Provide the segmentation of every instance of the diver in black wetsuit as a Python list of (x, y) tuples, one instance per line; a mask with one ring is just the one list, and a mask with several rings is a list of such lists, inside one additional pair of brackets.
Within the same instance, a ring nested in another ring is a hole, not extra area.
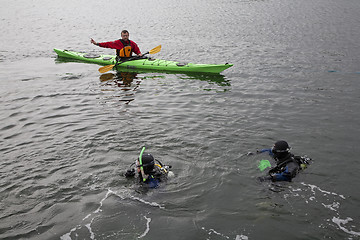
[[(142, 164), (141, 165), (139, 159), (138, 159), (130, 166), (131, 168), (134, 164), (135, 165), (138, 173), (138, 176), (140, 183), (151, 188), (156, 188), (158, 187), (160, 182), (166, 181), (169, 173), (169, 168), (170, 170), (171, 166), (167, 166), (163, 164), (158, 160), (155, 160), (155, 159), (151, 154), (147, 153), (143, 153), (141, 159)], [(135, 177), (135, 169), (133, 168), (126, 171), (125, 175), (127, 178), (131, 178)], [(143, 170), (142, 172), (141, 168), (142, 166)]]
[(306, 156), (294, 156), (290, 151), (290, 147), (286, 141), (277, 141), (271, 149), (262, 149), (257, 153), (269, 152), (269, 155), (273, 157), (277, 165), (268, 172), (269, 176), (261, 177), (258, 179), (261, 181), (269, 180), (274, 181), (291, 181), (297, 174), (300, 170), (305, 168), (309, 164), (311, 159)]

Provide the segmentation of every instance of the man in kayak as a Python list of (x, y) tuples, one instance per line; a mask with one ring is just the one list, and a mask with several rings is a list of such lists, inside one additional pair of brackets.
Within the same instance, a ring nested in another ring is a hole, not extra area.
[[(147, 153), (143, 153), (131, 166), (135, 165), (137, 170), (139, 180), (141, 184), (150, 188), (157, 188), (159, 185), (159, 183), (167, 180), (169, 172), (171, 176), (173, 173), (169, 170), (170, 166), (163, 165), (160, 161), (155, 159), (151, 154)], [(131, 167), (125, 174), (125, 178), (131, 178), (135, 177), (135, 169)]]
[(260, 181), (270, 180), (273, 181), (291, 181), (297, 174), (300, 170), (305, 168), (309, 164), (311, 159), (306, 156), (294, 156), (290, 151), (290, 147), (286, 141), (277, 141), (271, 149), (263, 149), (257, 152), (258, 153), (268, 152), (274, 159), (277, 165), (268, 172), (269, 176), (259, 178)]
[(99, 43), (95, 41), (91, 38), (91, 43), (98, 46), (106, 48), (116, 49), (116, 54), (119, 59), (125, 59), (131, 57), (133, 52), (139, 56), (143, 56), (138, 46), (134, 41), (130, 40), (129, 39), (129, 33), (126, 29), (121, 32), (121, 39), (113, 41)]

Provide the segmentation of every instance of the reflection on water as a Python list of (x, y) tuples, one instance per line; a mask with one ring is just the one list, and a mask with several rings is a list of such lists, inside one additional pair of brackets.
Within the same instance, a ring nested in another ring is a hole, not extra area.
[[(117, 72), (116, 74), (110, 73), (106, 73), (101, 75), (100, 77), (100, 81), (102, 82), (106, 82), (114, 79), (114, 83), (119, 87), (128, 87), (132, 85), (133, 80), (137, 78), (137, 73), (133, 72)], [(123, 90), (127, 90), (129, 89), (125, 89)]]
[(204, 81), (206, 81), (211, 84), (216, 84), (220, 86), (227, 86), (227, 87), (231, 86), (230, 81), (231, 80), (226, 79), (224, 75), (218, 74), (209, 74), (191, 73), (187, 73), (184, 78), (180, 76), (181, 79), (194, 79)]
[[(173, 85), (175, 81), (187, 80), (190, 87), (202, 91), (207, 91), (224, 92), (228, 91), (231, 86), (230, 80), (221, 74), (191, 73), (179, 73), (160, 71), (129, 69), (121, 71), (112, 71), (99, 75), (100, 85), (99, 89), (102, 94), (99, 98), (106, 103), (112, 103), (121, 102), (128, 104), (135, 100), (135, 94), (141, 83), (144, 79), (161, 80), (161, 84), (165, 83), (168, 84)], [(56, 64), (67, 64), (73, 62), (77, 63), (82, 62), (75, 59), (70, 59), (58, 57), (54, 59)], [(85, 65), (89, 63), (81, 63)]]
[(110, 96), (106, 96), (105, 98), (108, 99), (110, 98), (125, 102), (125, 104), (129, 104), (131, 102), (135, 99), (135, 93), (139, 86), (141, 82), (140, 78), (137, 77), (138, 73), (134, 72), (117, 72), (115, 73), (108, 73), (102, 74), (99, 78), (102, 85), (101, 91), (107, 93), (111, 93)]
[(113, 79), (115, 75), (112, 73), (104, 73), (106, 74), (102, 74), (100, 77), (100, 81), (103, 82), (108, 81)]
[(121, 101), (127, 104), (135, 100), (135, 94), (139, 87), (142, 81), (146, 79), (148, 80), (152, 79), (157, 80), (161, 79), (170, 82), (172, 81), (172, 76), (176, 76), (179, 80), (188, 80), (192, 81), (195, 80), (199, 80), (202, 82), (197, 82), (198, 87), (203, 91), (219, 91), (223, 92), (228, 91), (228, 89), (231, 85), (230, 80), (226, 79), (223, 75), (217, 74), (187, 74), (182, 73), (180, 74), (161, 74), (145, 73), (142, 71), (138, 71), (131, 70), (127, 71), (120, 71), (101, 74), (99, 78), (101, 85), (100, 89), (105, 95), (103, 98), (106, 102)]

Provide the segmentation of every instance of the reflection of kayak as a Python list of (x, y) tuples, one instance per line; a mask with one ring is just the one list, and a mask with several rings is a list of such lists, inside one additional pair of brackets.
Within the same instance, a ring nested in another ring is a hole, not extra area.
[[(158, 59), (146, 58), (135, 58), (135, 60), (131, 60), (120, 63), (116, 68), (123, 69), (136, 69), (161, 71), (182, 72), (190, 72), (213, 73), (219, 73), (228, 68), (234, 65), (230, 64), (204, 64), (182, 63), (177, 62)], [(86, 62), (94, 63), (102, 65), (110, 65), (116, 63), (115, 56), (113, 55), (97, 55), (77, 52), (65, 50), (55, 49), (53, 50), (61, 57), (74, 59)]]

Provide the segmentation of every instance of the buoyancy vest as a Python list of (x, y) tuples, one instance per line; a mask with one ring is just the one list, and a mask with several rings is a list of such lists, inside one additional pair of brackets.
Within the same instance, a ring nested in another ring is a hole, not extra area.
[(284, 171), (288, 164), (292, 163), (291, 162), (295, 164), (296, 165), (292, 165), (291, 170), (292, 171), (298, 171), (298, 169), (300, 166), (300, 162), (296, 159), (294, 155), (290, 154), (287, 155), (287, 156), (282, 159), (278, 160), (280, 162), (274, 168), (270, 169), (269, 173), (280, 173)]
[(132, 50), (131, 43), (130, 39), (126, 44), (124, 40), (120, 39), (120, 40), (124, 47), (121, 49), (117, 49), (116, 52), (117, 56), (122, 58), (127, 57), (131, 57), (132, 55)]

